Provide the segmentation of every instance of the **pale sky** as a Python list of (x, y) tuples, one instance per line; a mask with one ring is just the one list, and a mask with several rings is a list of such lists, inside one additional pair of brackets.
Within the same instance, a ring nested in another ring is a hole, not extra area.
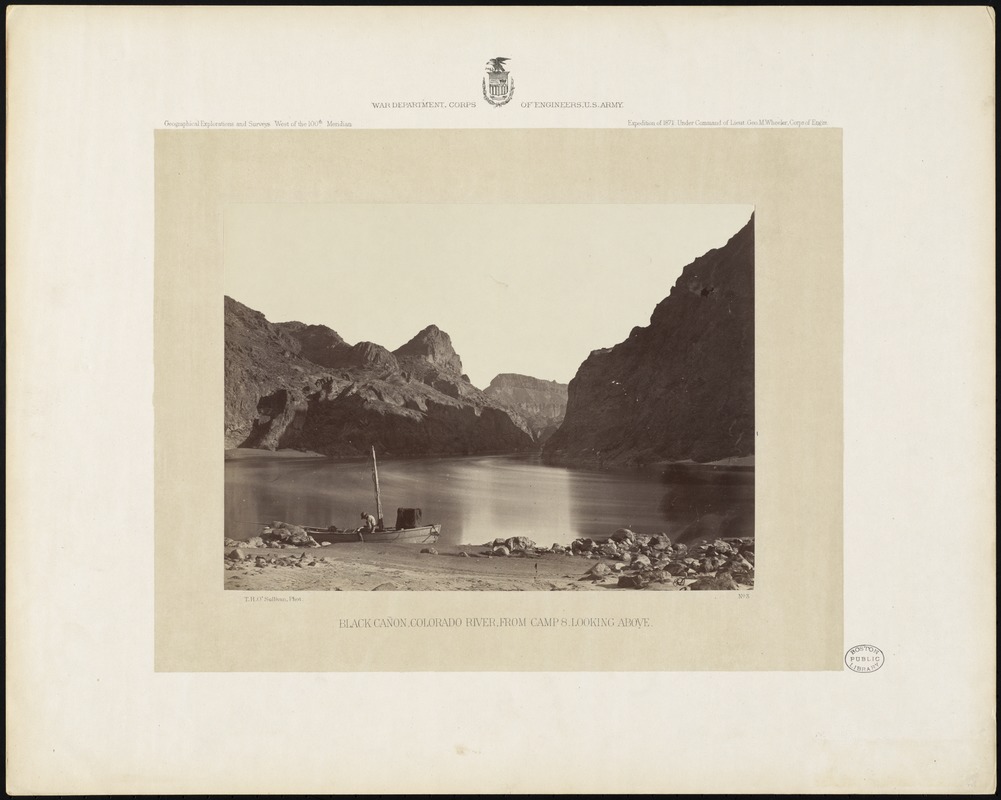
[(349, 342), (372, 341), (394, 350), (432, 322), (449, 334), (473, 384), (484, 389), (498, 373), (511, 372), (568, 383), (590, 351), (623, 341), (634, 326), (647, 326), (654, 307), (667, 295), (685, 265), (712, 248), (720, 247), (747, 222), (754, 208), (749, 205), (399, 205), (260, 204), (231, 206), (225, 223), (225, 293), (276, 322), (295, 320), (330, 326)]

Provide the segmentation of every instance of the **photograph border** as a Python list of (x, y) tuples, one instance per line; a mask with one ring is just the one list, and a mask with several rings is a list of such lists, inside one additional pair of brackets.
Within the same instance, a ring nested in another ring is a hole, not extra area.
[[(386, 130), (301, 132), (157, 131), (155, 137), (155, 662), (157, 671), (842, 670), (842, 142), (840, 129), (815, 130)], [(210, 531), (222, 531), (223, 460), (219, 452), (222, 413), (223, 211), (229, 203), (744, 203), (755, 206), (756, 529), (758, 538), (756, 589), (749, 593), (537, 593), (463, 592), (299, 593), (252, 597), (222, 590), (219, 543)], [(646, 628), (570, 626), (557, 629), (345, 628), (342, 621), (391, 617), (522, 618), (537, 615), (574, 620), (648, 618)], [(192, 414), (191, 383), (201, 386), (199, 408), (216, 408), (216, 414)], [(686, 648), (663, 646), (670, 641), (686, 641)], [(258, 647), (263, 635), (273, 647)]]

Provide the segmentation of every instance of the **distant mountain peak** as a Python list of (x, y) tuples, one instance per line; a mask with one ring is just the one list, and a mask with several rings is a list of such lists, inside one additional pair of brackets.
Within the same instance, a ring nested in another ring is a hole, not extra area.
[(523, 420), (537, 442), (543, 442), (554, 433), (563, 419), (566, 410), (568, 386), (554, 381), (548, 381), (517, 373), (502, 373), (495, 377), (485, 391), (486, 395), (510, 410)]
[(392, 353), (399, 359), (420, 358), (439, 368), (459, 374), (463, 372), (461, 360), (454, 348), (449, 335), (440, 329), (437, 325), (431, 324), (422, 330), (409, 341)]

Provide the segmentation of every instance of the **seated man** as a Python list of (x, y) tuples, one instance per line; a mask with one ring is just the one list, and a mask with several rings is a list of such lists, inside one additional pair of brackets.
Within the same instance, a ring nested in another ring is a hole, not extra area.
[(364, 532), (371, 533), (375, 531), (376, 527), (376, 520), (374, 516), (365, 512), (361, 512), (361, 519), (364, 520), (363, 526), (357, 530), (360, 532)]

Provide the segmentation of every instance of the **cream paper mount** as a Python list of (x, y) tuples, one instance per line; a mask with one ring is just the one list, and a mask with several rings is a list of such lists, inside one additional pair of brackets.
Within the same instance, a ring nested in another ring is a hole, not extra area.
[[(840, 129), (820, 129), (608, 130), (500, 130), (156, 131), (155, 138), (155, 668), (159, 671), (430, 671), (843, 670), (842, 453), (842, 135)], [(223, 262), (226, 209), (241, 203), (646, 204), (752, 204), (755, 209), (756, 586), (752, 592), (653, 593), (319, 592), (253, 594), (224, 590), (220, 549), (223, 527)], [(549, 627), (474, 628), (461, 622), (473, 617), (561, 618), (572, 624)], [(391, 617), (460, 620), (442, 627), (345, 628), (340, 621)], [(646, 627), (592, 627), (574, 622), (596, 618), (646, 618)], [(199, 386), (199, 403), (191, 403), (191, 386)]]

